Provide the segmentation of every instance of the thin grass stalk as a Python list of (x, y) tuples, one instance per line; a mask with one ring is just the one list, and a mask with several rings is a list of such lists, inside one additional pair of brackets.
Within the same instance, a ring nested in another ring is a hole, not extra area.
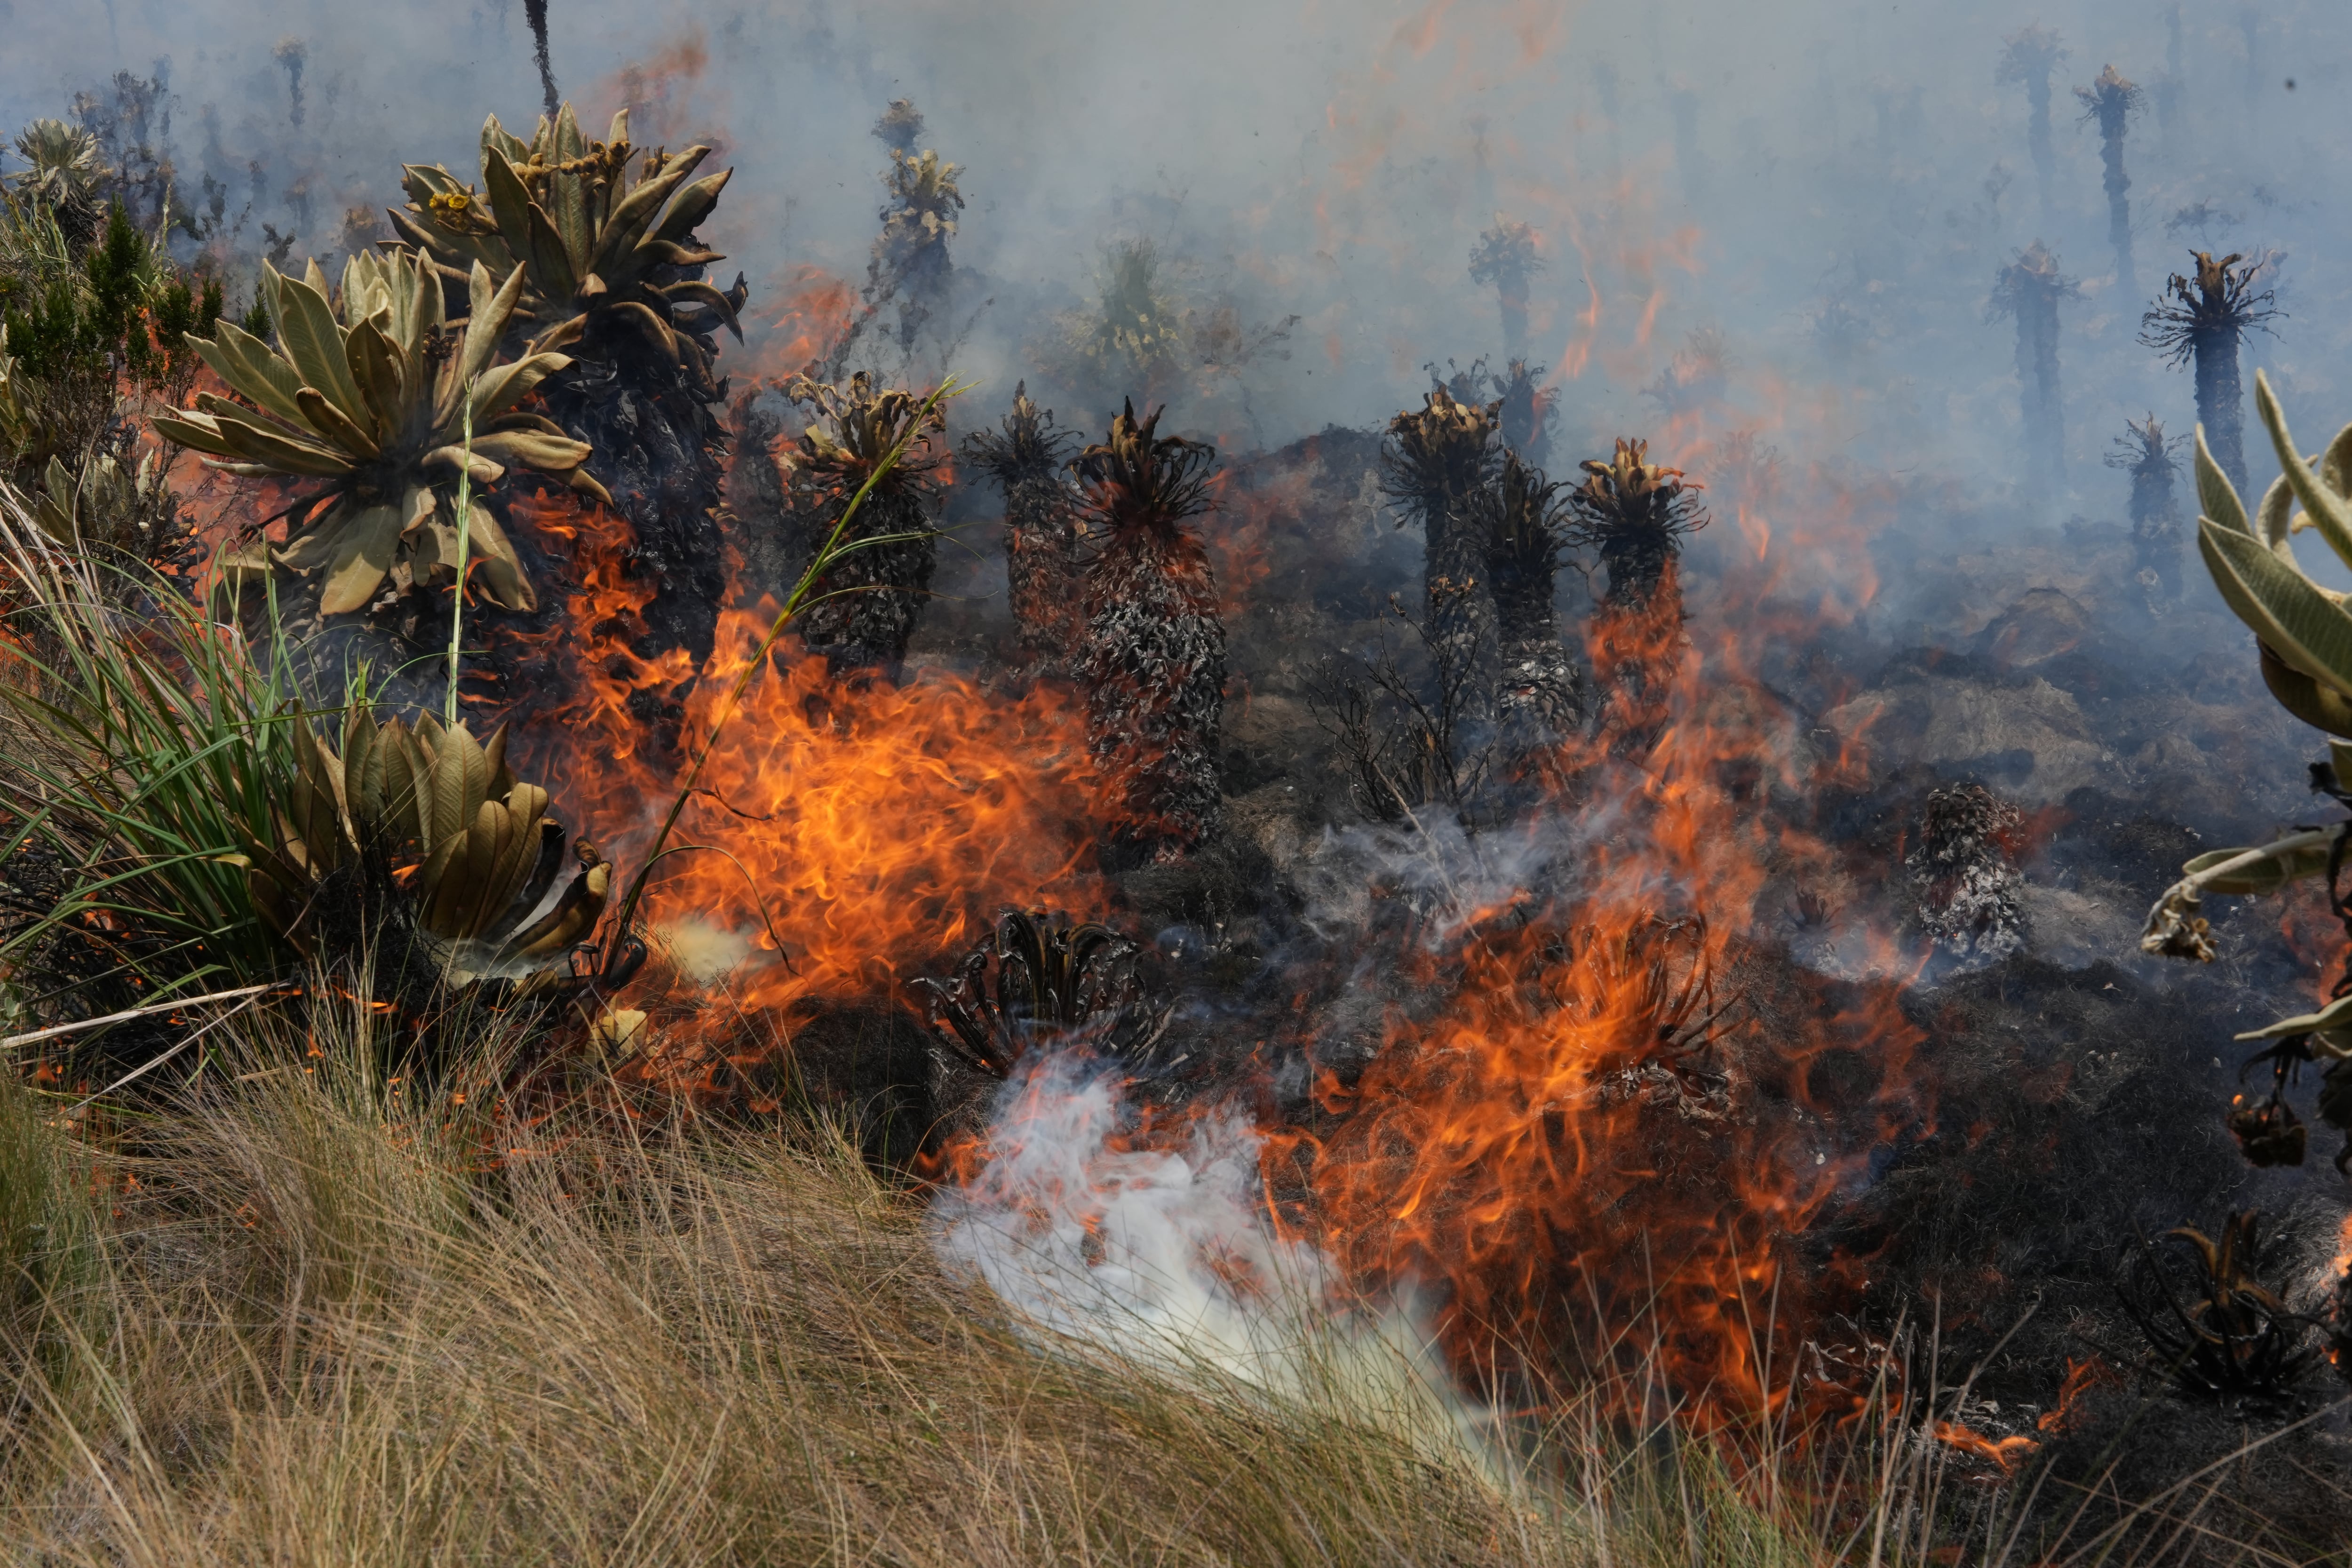
[(447, 658), (447, 676), (444, 721), (446, 728), (454, 729), (457, 722), (458, 691), (465, 591), (469, 563), (471, 493), (470, 489), (471, 438), (473, 431), (472, 405), (477, 378), (468, 379), (462, 401), (462, 451), (457, 502), (457, 580), (453, 595), (452, 628)]

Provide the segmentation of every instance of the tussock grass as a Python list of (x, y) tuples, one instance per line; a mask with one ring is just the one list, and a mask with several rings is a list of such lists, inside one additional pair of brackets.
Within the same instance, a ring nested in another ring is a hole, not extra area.
[(36, 1223), (0, 1205), (16, 1308), (6, 1319), (0, 1535), (17, 1560), (60, 1563), (1758, 1563), (1822, 1562), (1822, 1544), (1793, 1521), (1764, 1518), (1701, 1447), (1596, 1445), (1572, 1486), (1506, 1488), (1329, 1398), (1286, 1398), (1042, 1351), (934, 1261), (917, 1201), (876, 1181), (845, 1136), (645, 1123), (606, 1094), (530, 1127), (499, 1100), (495, 1029), (476, 1066), (417, 1104), (408, 1085), (374, 1079), (367, 1014), (325, 1007), (301, 1039), (282, 1015), (239, 1019), (242, 1042), (137, 1125), (136, 1152), (97, 1163), (47, 1126), (25, 1089), (0, 1100), (0, 1155), (10, 1192), (43, 1193)]

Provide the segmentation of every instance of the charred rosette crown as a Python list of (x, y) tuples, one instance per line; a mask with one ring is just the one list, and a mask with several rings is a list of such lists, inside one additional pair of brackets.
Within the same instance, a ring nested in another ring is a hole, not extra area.
[(537, 598), (485, 492), (517, 468), (541, 473), (604, 501), (611, 498), (583, 468), (592, 449), (520, 404), (544, 380), (572, 363), (561, 353), (539, 353), (496, 363), (499, 338), (522, 289), (522, 269), (510, 266), (501, 284), (478, 261), (468, 276), (469, 315), (448, 321), (440, 282), (419, 258), (358, 254), (346, 263), (337, 302), (315, 260), (299, 281), (263, 263), (261, 299), (277, 331), (275, 347), (223, 320), (213, 340), (189, 340), (235, 396), (198, 394), (199, 410), (155, 417), (160, 435), (218, 459), (209, 465), (241, 477), (320, 481), (290, 511), (286, 544), (257, 543), (226, 563), (232, 580), (289, 573), (315, 589), (320, 616), (365, 610), (390, 582), (396, 591), (457, 580), (457, 492), (461, 469), (472, 478), (467, 553), (488, 596), (509, 609), (532, 609)]
[(1002, 1079), (1031, 1051), (1071, 1045), (1134, 1063), (1146, 1058), (1168, 1028), (1173, 1006), (1152, 997), (1137, 973), (1139, 945), (1107, 926), (1092, 922), (1074, 925), (1065, 913), (1003, 908), (991, 937), (964, 956), (950, 980), (921, 979), (914, 983), (924, 996), (926, 1023), (943, 1047), (979, 1070)]
[(593, 361), (643, 354), (711, 401), (720, 395), (712, 376), (712, 354), (701, 340), (722, 326), (740, 338), (738, 314), (749, 292), (741, 276), (724, 292), (702, 278), (701, 270), (724, 258), (693, 244), (693, 231), (714, 209), (732, 170), (688, 183), (711, 149), (698, 143), (672, 157), (661, 149), (646, 153), (633, 180), (626, 110), (615, 114), (604, 142), (585, 139), (568, 103), (551, 121), (542, 117), (530, 143), (509, 135), (491, 115), (481, 134), (481, 192), (460, 183), (440, 165), (406, 165), (407, 209), (389, 214), (404, 247), (427, 258), (438, 276), (454, 282), (479, 264), (500, 275), (520, 265), (526, 281), (513, 320), (528, 328), (534, 351), (571, 350)]
[(1484, 405), (1457, 401), (1444, 387), (1428, 393), (1423, 410), (1400, 413), (1390, 421), (1382, 448), (1383, 486), (1391, 500), (1434, 516), (1459, 506), (1491, 473), (1495, 461), (1495, 439), (1503, 408), (1500, 401)]
[(804, 374), (793, 377), (784, 390), (788, 400), (813, 409), (814, 416), (785, 459), (793, 473), (843, 482), (854, 489), (904, 439), (907, 447), (881, 483), (904, 488), (927, 483), (940, 459), (931, 437), (944, 429), (944, 416), (935, 406), (926, 415), (923, 396), (904, 389), (876, 389), (869, 373), (858, 372), (845, 387), (821, 383)]
[(1681, 538), (1706, 526), (1709, 520), (1696, 495), (1702, 488), (1678, 469), (1647, 461), (1647, 441), (1620, 437), (1610, 460), (1588, 459), (1580, 464), (1586, 481), (1569, 494), (1569, 542), (1595, 551), (1609, 574), (1608, 598), (1612, 603), (1646, 602), (1679, 548)]
[(1166, 408), (1156, 409), (1139, 422), (1129, 398), (1113, 422), (1104, 442), (1088, 446), (1073, 464), (1088, 515), (1111, 533), (1137, 527), (1167, 533), (1183, 521), (1209, 510), (1208, 484), (1217, 457), (1213, 447), (1178, 437), (1157, 437), (1156, 426)]
[(427, 714), (412, 729), (396, 718), (379, 724), (365, 702), (355, 702), (346, 715), (340, 754), (318, 738), (307, 715), (293, 716), (297, 770), (273, 816), (275, 842), (247, 845), (247, 883), (262, 918), (297, 948), (310, 952), (331, 900), (397, 889), (416, 928), (449, 945), (451, 959), (475, 973), (525, 971), (562, 956), (593, 928), (609, 892), (611, 867), (584, 841), (577, 846), (573, 876), (559, 893), (555, 885), (566, 861), (564, 828), (551, 816), (547, 791), (517, 779), (506, 762), (504, 728), (479, 744), (463, 723), (446, 729)]

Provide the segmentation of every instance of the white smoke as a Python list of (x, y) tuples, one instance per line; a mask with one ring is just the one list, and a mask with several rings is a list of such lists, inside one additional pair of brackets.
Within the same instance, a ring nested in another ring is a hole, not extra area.
[(1181, 1150), (1120, 1147), (1130, 1128), (1118, 1079), (1099, 1063), (1072, 1053), (1039, 1054), (1000, 1090), (991, 1123), (988, 1163), (967, 1184), (944, 1193), (933, 1208), (935, 1248), (950, 1269), (975, 1275), (1050, 1348), (1096, 1353), (1386, 1428), (1433, 1458), (1452, 1458), (1499, 1482), (1508, 1472), (1491, 1436), (1492, 1421), (1453, 1393), (1431, 1347), (1400, 1310), (1372, 1312), (1348, 1300), (1334, 1266), (1310, 1243), (1276, 1234), (1262, 1199), (1259, 1133), (1230, 1108), (1197, 1118)]

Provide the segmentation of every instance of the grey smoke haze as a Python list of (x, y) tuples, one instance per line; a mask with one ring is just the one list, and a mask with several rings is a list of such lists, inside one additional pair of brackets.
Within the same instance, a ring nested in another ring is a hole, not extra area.
[[(2057, 0), (2043, 5), (1688, 0), (1648, 9), (1465, 0), (1281, 6), (1197, 0), (1148, 13), (1051, 0), (990, 7), (928, 0), (681, 6), (551, 0), (554, 76), (595, 132), (625, 99), (641, 144), (711, 140), (739, 174), (707, 235), (751, 276), (753, 352), (727, 348), (737, 373), (789, 369), (759, 342), (811, 268), (861, 282), (887, 158), (867, 130), (890, 98), (912, 97), (929, 123), (922, 142), (965, 168), (954, 323), (973, 322), (953, 367), (987, 384), (964, 423), (991, 413), (1092, 290), (1105, 241), (1152, 238), (1175, 291), (1202, 312), (1230, 305), (1244, 327), (1297, 315), (1281, 358), (1263, 353), (1173, 420), (1244, 447), (1384, 418), (1427, 386), (1421, 366), (1502, 353), (1495, 292), (1468, 281), (1467, 253), (1497, 208), (1535, 226), (1546, 263), (1529, 287), (1533, 354), (1560, 385), (1554, 468), (1637, 431), (1672, 451), (1745, 427), (1793, 460), (1955, 479), (1996, 492), (2022, 472), (2012, 326), (1986, 315), (1995, 269), (2039, 237), (2083, 287), (2061, 317), (2069, 494), (2019, 496), (2021, 517), (2120, 516), (2126, 482), (2098, 461), (2128, 415), (2189, 427), (2191, 382), (2132, 341), (2146, 300), (2116, 288), (2096, 136), (2072, 93), (2109, 61), (2152, 92), (2128, 135), (2130, 204), (2144, 289), (2186, 263), (2186, 247), (2285, 250), (2278, 339), (2252, 346), (2314, 443), (2352, 412), (2341, 192), (2352, 166), (2339, 108), (2352, 74), (2352, 32), (2336, 0), (2284, 0), (2260, 7), (2252, 68), (2239, 16), (2188, 6), (2176, 80), (2165, 0)], [(234, 189), (228, 210), (297, 234), (294, 258), (340, 249), (346, 209), (395, 202), (400, 161), (441, 162), (470, 177), (484, 112), (526, 130), (541, 102), (522, 0), (383, 6), (109, 0), (105, 7), (15, 5), (0, 86), (9, 124), (56, 112), (121, 69), (169, 72), (173, 153), (186, 184), (209, 172)], [(2022, 89), (1994, 80), (2002, 37), (2031, 21), (2059, 29), (2071, 53), (2054, 81), (2054, 221), (2038, 211)], [(1728, 367), (1717, 390), (1704, 365), (1678, 418), (1646, 395), (1696, 329), (1717, 329)], [(280, 39), (304, 47), (305, 123), (290, 127)], [(2270, 477), (2265, 441), (2249, 430), (2257, 487)]]

